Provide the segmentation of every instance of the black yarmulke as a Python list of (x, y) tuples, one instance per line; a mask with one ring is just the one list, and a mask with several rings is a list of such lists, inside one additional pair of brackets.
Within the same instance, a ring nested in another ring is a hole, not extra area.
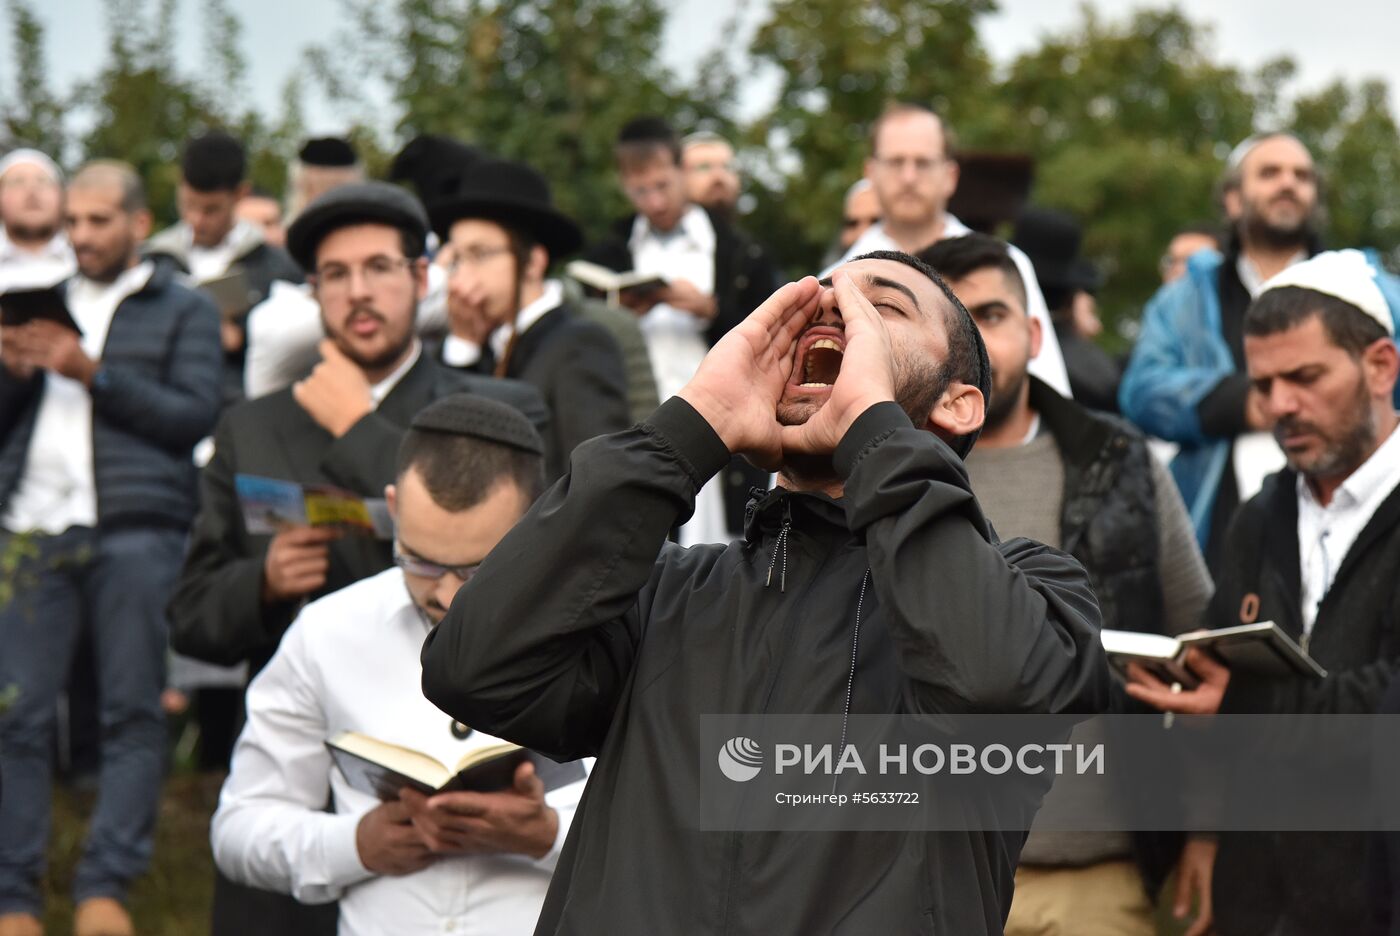
[(343, 138), (333, 137), (308, 139), (299, 152), (298, 157), (303, 164), (324, 167), (351, 167), (357, 163), (357, 155), (351, 143)]
[(526, 416), (509, 405), (474, 394), (457, 393), (436, 400), (418, 413), (410, 425), (415, 430), (430, 431), (475, 438), (512, 447), (537, 455), (544, 455), (544, 443)]

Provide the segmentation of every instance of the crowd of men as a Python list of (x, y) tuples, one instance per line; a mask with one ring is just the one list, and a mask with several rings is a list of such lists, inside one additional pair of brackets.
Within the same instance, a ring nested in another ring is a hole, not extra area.
[[(211, 826), (214, 934), (959, 932), (1154, 934), (1161, 890), (1190, 934), (1400, 933), (1400, 841), (1358, 834), (1063, 832), (698, 833), (687, 811), (699, 713), (1372, 713), (1400, 709), (1399, 283), (1367, 249), (1324, 249), (1313, 156), (1286, 131), (1250, 137), (1229, 155), (1217, 224), (1192, 225), (1164, 246), (1161, 282), (1126, 362), (1097, 345), (1099, 272), (1082, 257), (1076, 218), (1022, 205), (1006, 241), (950, 213), (961, 170), (953, 129), (926, 106), (899, 103), (872, 123), (864, 175), (833, 208), (828, 269), (785, 285), (768, 251), (743, 231), (742, 179), (730, 141), (646, 115), (624, 125), (614, 145), (618, 185), (635, 210), (591, 244), (534, 167), (443, 136), (409, 140), (385, 181), (370, 180), (347, 140), (311, 139), (290, 167), (285, 201), (250, 186), (244, 146), (219, 130), (189, 140), (181, 154), (176, 225), (156, 233), (141, 177), (126, 163), (97, 159), (66, 175), (49, 155), (18, 148), (0, 165), (0, 569), (10, 574), (0, 639), (0, 936), (40, 936), (54, 761), (93, 773), (97, 795), (71, 894), (77, 936), (135, 934), (127, 895), (150, 865), (173, 714), (198, 724), (200, 766), (229, 772)], [(1098, 637), (1102, 628), (1172, 635), (1272, 619), (1328, 671), (1324, 679), (1260, 677), (1193, 652), (1197, 688), (1110, 674)], [(366, 792), (336, 767), (326, 742), (353, 731), (451, 763), (504, 739), (588, 768), (587, 778), (549, 787), (528, 761), (496, 792)], [(1108, 778), (1066, 777), (1043, 800), (1043, 820), (1088, 801), (1119, 809)], [(308, 505), (301, 516), (260, 524), (249, 490), (288, 481)], [(328, 493), (392, 525), (316, 522), (309, 498)], [(4, 297), (50, 289), (69, 316), (12, 317)], [(563, 272), (574, 257), (629, 275), (637, 285), (598, 290)]]

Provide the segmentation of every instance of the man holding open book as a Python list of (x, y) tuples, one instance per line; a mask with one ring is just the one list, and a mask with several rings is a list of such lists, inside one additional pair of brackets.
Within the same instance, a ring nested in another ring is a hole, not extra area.
[[(502, 403), (458, 394), (431, 404), (415, 418), (399, 450), (397, 480), (385, 493), (396, 518), (395, 567), (307, 605), (290, 628), (272, 660), (248, 689), (248, 717), (212, 826), (212, 845), (219, 868), (237, 882), (291, 894), (305, 903), (339, 900), (342, 935), (457, 933), (502, 936), (531, 933), (582, 785), (572, 781), (547, 794), (545, 786), (565, 779), (514, 760), (497, 761), (505, 775), (481, 782), (490, 764), (463, 771), (457, 784), (432, 764), (472, 765), (500, 742), (439, 712), (421, 693), (420, 647), (463, 582), (472, 579), (481, 561), (536, 497), (542, 485), (543, 443), (526, 418)], [(329, 795), (334, 812), (322, 811)]]
[[(1163, 710), (1190, 713), (1372, 713), (1399, 670), (1400, 535), (1400, 441), (1392, 396), (1400, 369), (1385, 283), (1359, 251), (1326, 252), (1290, 267), (1268, 281), (1245, 315), (1243, 341), (1249, 376), (1289, 466), (1266, 480), (1260, 492), (1239, 509), (1230, 527), (1221, 579), (1205, 618), (1209, 628), (1273, 621), (1328, 673), (1266, 676), (1228, 668), (1195, 650), (1185, 658), (1202, 680), (1198, 688), (1176, 691), (1137, 666), (1130, 694)], [(1345, 833), (1222, 834), (1215, 868), (1213, 890), (1218, 932), (1279, 934), (1365, 931), (1364, 835)]]

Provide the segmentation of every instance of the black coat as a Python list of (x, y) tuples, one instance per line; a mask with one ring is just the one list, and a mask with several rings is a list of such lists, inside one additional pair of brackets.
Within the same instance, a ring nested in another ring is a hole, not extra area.
[[(618, 431), (630, 425), (625, 368), (619, 345), (604, 326), (580, 317), (578, 311), (566, 303), (546, 313), (519, 336), (510, 356), (505, 376), (533, 385), (540, 393), (552, 416), (552, 431), (546, 435), (546, 478), (551, 483), (563, 475), (567, 468), (569, 456), (577, 445), (595, 436)], [(487, 355), (478, 366), (484, 373), (494, 370), (495, 360)]]
[[(1233, 673), (1221, 707), (1222, 713), (1370, 714), (1377, 710), (1386, 687), (1400, 671), (1400, 492), (1395, 490), (1386, 498), (1347, 553), (1317, 615), (1307, 650), (1329, 673), (1322, 681), (1303, 677), (1276, 678)], [(1359, 833), (1221, 833), (1213, 884), (1216, 924), (1221, 934), (1322, 933), (1362, 933), (1368, 904), (1364, 870), (1366, 835)], [(1239, 625), (1245, 595), (1258, 595), (1258, 621), (1273, 620), (1297, 641), (1303, 637), (1295, 472), (1287, 469), (1268, 478), (1259, 494), (1239, 508), (1228, 534), (1225, 565), (1207, 613), (1208, 627)]]
[[(598, 757), (551, 883), (536, 934), (630, 933), (747, 934), (1001, 933), (1023, 833), (707, 833), (694, 830), (690, 803), (701, 713), (841, 713), (848, 695), (851, 714), (986, 712), (1086, 712), (1106, 706), (1110, 677), (1099, 642), (1097, 609), (1082, 567), (1063, 553), (1023, 540), (997, 544), (971, 492), (961, 461), (931, 433), (915, 429), (897, 404), (879, 403), (858, 419), (835, 454), (845, 498), (775, 492), (754, 505), (747, 542), (685, 549), (666, 542), (667, 531), (692, 508), (696, 491), (730, 459), (724, 444), (688, 403), (673, 398), (647, 424), (584, 444), (575, 453), (571, 470), (495, 548), (424, 646), (423, 688), (429, 700), (466, 723), (560, 758)], [(852, 669), (855, 614), (867, 570), (857, 666)], [(766, 575), (782, 535), (787, 555), (770, 586)]]
[[(393, 481), (398, 445), (409, 422), (428, 403), (454, 392), (478, 393), (511, 404), (527, 414), (542, 431), (548, 431), (547, 413), (536, 391), (528, 385), (455, 372), (424, 356), (404, 375), (376, 409), (336, 440), (294, 401), (291, 388), (235, 406), (226, 413), (215, 434), (215, 453), (201, 477), (201, 502), (186, 563), (170, 607), (172, 644), (179, 653), (225, 666), (249, 659), (259, 668), (269, 658), (303, 602), (290, 601), (271, 606), (262, 603), (263, 565), (270, 537), (246, 533), (234, 488), (235, 475), (246, 474), (310, 483), (329, 483), (368, 497), (382, 497), (385, 486)], [(327, 582), (311, 599), (387, 569), (392, 560), (390, 543), (348, 535), (330, 544)]]
[[(779, 287), (779, 272), (763, 247), (711, 210), (704, 209), (715, 231), (714, 277), (717, 312), (706, 333), (707, 342), (712, 346), (770, 296)], [(768, 486), (768, 473), (756, 468), (741, 458), (734, 458), (721, 474), (727, 526), (731, 530), (743, 529), (745, 507), (753, 488)], [(628, 244), (636, 218), (634, 214), (618, 222), (609, 237), (588, 249), (582, 258), (617, 271), (630, 271), (634, 265)]]
[[(153, 525), (185, 529), (197, 506), (197, 473), (191, 462), (192, 447), (214, 427), (220, 408), (219, 362), (221, 354), (218, 313), (208, 298), (175, 282), (167, 269), (157, 266), (144, 287), (124, 300), (115, 310), (101, 354), (101, 375), (91, 391), (93, 463), (99, 526)], [(0, 366), (0, 515), (4, 511), (22, 476), (46, 379), (43, 370), (22, 381)]]

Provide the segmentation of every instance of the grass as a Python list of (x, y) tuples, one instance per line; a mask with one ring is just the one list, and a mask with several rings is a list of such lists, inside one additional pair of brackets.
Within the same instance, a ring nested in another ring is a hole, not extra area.
[[(213, 862), (208, 839), (209, 820), (216, 806), (223, 775), (180, 772), (166, 778), (156, 832), (155, 851), (151, 870), (134, 885), (128, 904), (140, 936), (187, 936), (208, 932), (213, 885)], [(71, 887), (94, 797), (58, 786), (54, 793), (53, 829), (46, 880), (45, 926), (51, 936), (72, 932)]]

